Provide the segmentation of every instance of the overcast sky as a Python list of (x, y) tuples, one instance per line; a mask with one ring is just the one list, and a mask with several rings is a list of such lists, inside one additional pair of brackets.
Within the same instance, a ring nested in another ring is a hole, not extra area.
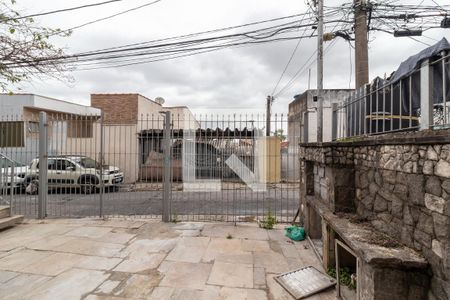
[[(89, 71), (77, 71), (73, 73), (75, 81), (70, 84), (54, 80), (37, 81), (23, 85), (21, 92), (29, 92), (89, 105), (90, 93), (139, 93), (152, 99), (159, 96), (165, 98), (168, 106), (186, 105), (194, 109), (229, 109), (233, 111), (264, 109), (266, 95), (271, 93), (297, 41), (290, 41), (235, 49), (229, 49), (176, 60), (120, 68)], [(163, 0), (157, 4), (102, 22), (76, 30), (69, 38), (56, 41), (69, 53), (73, 53), (179, 35), (300, 13), (307, 10), (303, 0)], [(370, 78), (392, 73), (401, 62), (427, 46), (407, 38), (396, 38), (384, 33), (372, 33), (369, 52), (370, 68)], [(351, 73), (350, 56), (354, 59), (354, 50), (340, 38), (325, 56), (324, 77), (324, 88), (349, 88), (354, 86), (354, 77)], [(149, 2), (145, 0), (127, 0), (118, 3), (43, 17), (37, 19), (41, 25), (63, 28), (68, 28)], [(17, 8), (28, 14), (75, 6), (99, 1), (66, 0), (62, 1), (46, 0), (18, 0)], [(303, 40), (280, 86), (287, 82), (313, 52), (316, 46), (316, 39)], [(276, 99), (273, 111), (286, 113), (293, 96), (308, 88), (308, 72), (306, 71), (285, 94)], [(426, 37), (417, 38), (431, 45), (443, 37), (450, 39), (450, 30), (437, 29), (426, 33)], [(316, 81), (315, 64), (311, 69), (311, 87), (315, 89)], [(327, 0), (326, 4), (333, 5), (351, 0)], [(400, 2), (412, 4), (423, 2), (411, 0)], [(442, 5), (447, 1), (438, 0)]]

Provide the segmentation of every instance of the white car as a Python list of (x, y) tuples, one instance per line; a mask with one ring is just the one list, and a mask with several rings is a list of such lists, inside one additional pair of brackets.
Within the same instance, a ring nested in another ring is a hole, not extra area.
[[(48, 157), (48, 188), (80, 188), (81, 192), (87, 194), (95, 193), (100, 186), (100, 180), (103, 180), (104, 187), (109, 189), (113, 188), (117, 190), (119, 186), (124, 181), (123, 173), (118, 167), (110, 166), (101, 166), (98, 162), (91, 158), (85, 156), (66, 155), (62, 156), (52, 156)], [(25, 178), (25, 184), (28, 185), (33, 182), (37, 182), (39, 175), (39, 159), (37, 158), (32, 160), (29, 169)]]
[(26, 165), (16, 161), (0, 153), (0, 191), (6, 190), (10, 190), (11, 186), (16, 189), (21, 190), (24, 186), (24, 180), (29, 168)]

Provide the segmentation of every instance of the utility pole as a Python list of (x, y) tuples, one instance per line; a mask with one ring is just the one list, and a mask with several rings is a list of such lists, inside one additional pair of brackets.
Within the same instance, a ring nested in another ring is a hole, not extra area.
[(365, 84), (369, 82), (369, 77), (368, 70), (369, 72), (368, 61), (368, 43), (367, 8), (367, 0), (354, 0), (355, 14), (355, 88), (357, 89)]
[(317, 64), (317, 142), (323, 142), (323, 94), (322, 96), (323, 90), (323, 0), (318, 0), (318, 8), (317, 6), (318, 14), (318, 26), (317, 30), (318, 38)]
[(266, 136), (270, 136), (271, 130), (271, 107), (273, 100), (274, 102), (274, 97), (269, 95), (266, 99)]

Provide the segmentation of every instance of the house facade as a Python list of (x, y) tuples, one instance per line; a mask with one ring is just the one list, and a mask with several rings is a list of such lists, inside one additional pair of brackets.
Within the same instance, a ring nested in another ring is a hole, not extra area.
[(146, 172), (143, 176), (141, 168), (143, 165), (162, 153), (162, 135), (157, 133), (163, 130), (164, 118), (162, 112), (167, 111), (171, 111), (172, 125), (173, 130), (186, 129), (197, 130), (200, 126), (191, 111), (186, 106), (167, 107), (163, 106), (163, 101), (155, 101), (136, 93), (134, 94), (91, 94), (91, 105), (102, 110), (103, 116), (104, 163), (114, 165), (119, 167), (125, 172), (125, 183), (134, 183), (140, 180), (150, 179)]
[[(317, 142), (317, 109), (318, 105), (317, 100), (317, 90), (307, 90), (301, 94), (294, 96), (294, 100), (289, 104), (288, 121), (288, 139), (296, 148), (299, 142)], [(354, 90), (352, 89), (327, 89), (323, 91), (323, 142), (332, 141), (332, 104), (342, 104), (348, 96), (349, 97)]]
[(39, 112), (46, 112), (48, 121), (48, 149), (49, 155), (57, 155), (66, 153), (77, 154), (71, 151), (76, 149), (77, 144), (80, 139), (93, 138), (95, 133), (94, 125), (101, 116), (101, 110), (96, 108), (90, 107), (39, 95), (29, 94), (0, 94), (0, 152), (13, 159), (19, 162), (27, 164), (34, 158), (38, 156), (39, 146)]

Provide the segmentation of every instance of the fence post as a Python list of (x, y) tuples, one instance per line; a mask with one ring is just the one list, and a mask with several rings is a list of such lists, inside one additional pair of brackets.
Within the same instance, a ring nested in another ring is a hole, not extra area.
[(48, 144), (47, 119), (47, 114), (44, 112), (40, 112), (39, 115), (39, 176), (38, 199), (38, 219), (44, 219), (47, 215), (46, 211), (48, 190), (48, 181), (47, 177), (48, 163), (48, 152), (47, 148)]
[(338, 105), (337, 103), (333, 103), (331, 104), (332, 114), (332, 141), (335, 141), (337, 138), (338, 119)]
[(163, 193), (163, 212), (162, 218), (163, 222), (170, 222), (171, 220), (170, 194), (171, 188), (171, 151), (170, 147), (171, 147), (170, 143), (171, 123), (171, 114), (169, 110), (164, 113), (164, 129), (163, 134), (164, 156), (164, 170)]
[(421, 113), (420, 122), (420, 130), (424, 130), (429, 129), (433, 126), (433, 72), (430, 65), (429, 60), (425, 60), (421, 65), (420, 76), (421, 85), (420, 86), (421, 90), (420, 91), (420, 109)]
[(12, 164), (10, 170), (11, 170), (10, 175), (10, 193), (9, 210), (9, 216), (13, 215), (12, 214), (12, 204), (14, 199), (15, 181), (14, 183), (15, 175), (14, 177), (15, 169), (15, 164)]
[(103, 172), (104, 152), (104, 129), (103, 125), (104, 115), (103, 111), (101, 112), (100, 121), (100, 153), (99, 157), (101, 169), (100, 172), (100, 182), (99, 209), (99, 217), (102, 218), (103, 216), (103, 203), (104, 189)]

